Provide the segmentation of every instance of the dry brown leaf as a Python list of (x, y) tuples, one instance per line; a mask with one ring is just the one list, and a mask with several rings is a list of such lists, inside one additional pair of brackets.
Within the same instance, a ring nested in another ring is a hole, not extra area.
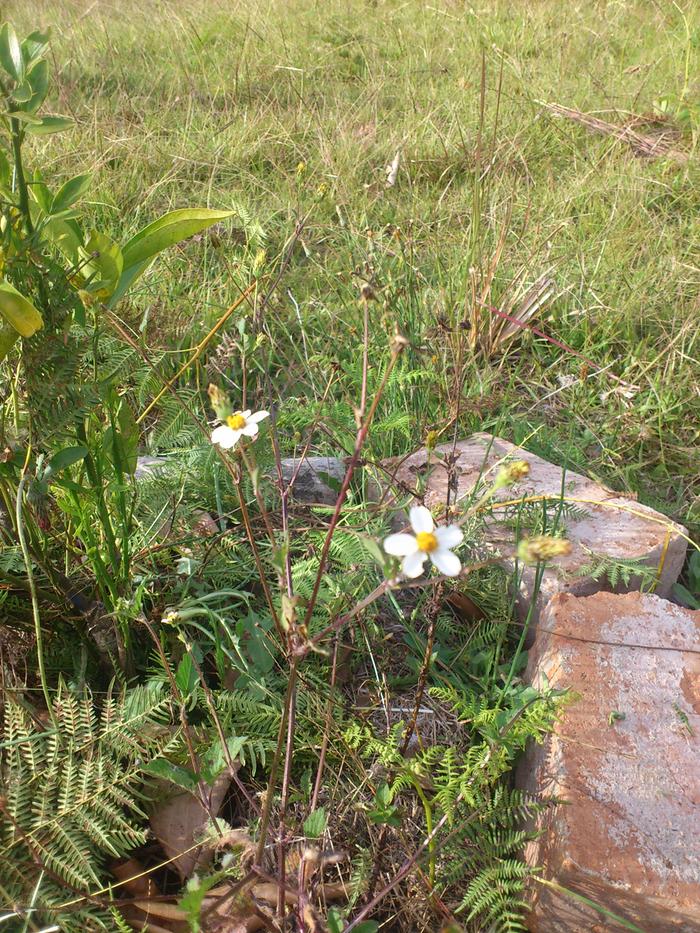
[(393, 187), (397, 180), (400, 164), (400, 152), (398, 149), (390, 165), (387, 166), (385, 171), (387, 176), (386, 185), (387, 188)]
[[(231, 775), (225, 770), (217, 779), (210, 792), (208, 813), (198, 796), (187, 792), (179, 792), (156, 805), (151, 813), (150, 820), (151, 828), (173, 866), (183, 880), (189, 879), (195, 870), (206, 866), (210, 860), (213, 852), (213, 845), (196, 845), (210, 821), (210, 817), (215, 818), (219, 812), (231, 783)], [(167, 790), (173, 786), (163, 782), (160, 787)]]
[(680, 162), (685, 162), (688, 158), (687, 154), (673, 147), (671, 142), (673, 135), (668, 133), (655, 136), (641, 134), (632, 129), (629, 125), (622, 126), (611, 123), (573, 108), (565, 107), (555, 103), (543, 105), (553, 114), (579, 123), (591, 132), (601, 135), (613, 136), (623, 142), (627, 143), (637, 155), (648, 157), (668, 157)]

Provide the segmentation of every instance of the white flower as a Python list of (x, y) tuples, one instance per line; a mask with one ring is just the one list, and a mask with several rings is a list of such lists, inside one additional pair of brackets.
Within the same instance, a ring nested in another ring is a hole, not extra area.
[(242, 436), (253, 438), (257, 436), (259, 430), (258, 423), (269, 416), (269, 411), (259, 411), (252, 414), (250, 409), (242, 412), (237, 412), (227, 417), (225, 423), (214, 429), (211, 439), (213, 443), (220, 445), (223, 449), (231, 449), (236, 445)]
[(410, 508), (410, 521), (414, 534), (402, 533), (390, 535), (384, 542), (384, 550), (390, 555), (402, 557), (402, 574), (410, 579), (420, 576), (425, 562), (428, 556), (439, 572), (447, 576), (457, 576), (461, 570), (461, 562), (451, 549), (457, 547), (463, 541), (463, 533), (457, 525), (451, 525), (436, 528), (430, 511), (424, 505)]

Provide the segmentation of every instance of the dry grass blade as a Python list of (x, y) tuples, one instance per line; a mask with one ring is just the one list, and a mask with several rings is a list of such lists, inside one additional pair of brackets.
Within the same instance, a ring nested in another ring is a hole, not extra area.
[[(664, 157), (683, 162), (688, 158), (687, 154), (675, 148), (670, 141), (674, 136), (669, 132), (661, 133), (657, 135), (646, 135), (638, 133), (629, 124), (621, 126), (601, 119), (573, 108), (567, 107), (554, 103), (543, 103), (547, 110), (554, 115), (568, 119), (581, 124), (591, 132), (607, 136), (612, 136), (628, 144), (637, 155), (648, 158), (657, 157)], [(636, 122), (639, 118), (634, 118), (631, 122)]]
[(539, 312), (553, 300), (555, 289), (555, 282), (546, 274), (542, 274), (526, 292), (518, 305), (509, 311), (510, 320), (499, 318), (494, 320), (500, 321), (502, 326), (496, 327), (492, 339), (495, 347), (501, 346), (523, 331), (524, 326)]

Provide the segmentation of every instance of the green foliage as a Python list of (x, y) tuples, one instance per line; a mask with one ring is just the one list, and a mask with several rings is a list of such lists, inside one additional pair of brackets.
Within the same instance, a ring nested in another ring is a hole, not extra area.
[[(79, 897), (77, 916), (68, 906), (63, 913), (57, 906), (103, 887), (106, 879), (105, 864), (109, 859), (124, 855), (146, 840), (146, 821), (143, 806), (143, 767), (178, 744), (177, 736), (170, 731), (171, 699), (158, 685), (138, 687), (117, 694), (111, 691), (99, 708), (88, 693), (77, 694), (61, 683), (52, 706), (56, 727), (46, 728), (25, 703), (10, 693), (6, 695), (3, 737), (2, 783), (4, 816), (0, 836), (3, 866), (3, 886), (15, 903), (27, 904), (35, 887), (40, 888), (38, 915), (51, 922), (61, 919), (63, 930), (79, 930), (88, 910), (88, 902)], [(89, 915), (109, 930), (109, 916), (90, 908)]]
[(588, 558), (577, 570), (575, 575), (582, 576), (591, 576), (595, 581), (605, 580), (612, 588), (622, 585), (629, 586), (633, 579), (638, 580), (640, 589), (644, 590), (650, 587), (656, 579), (657, 569), (638, 559), (617, 557), (596, 553), (591, 549), (583, 548)]
[[(203, 391), (209, 378), (229, 389), (233, 403), (272, 409), (281, 456), (353, 452), (359, 396), (375, 399), (387, 367), (386, 338), (398, 330), (409, 343), (386, 383), (362, 457), (366, 475), (437, 433), (443, 441), (487, 429), (614, 484), (661, 500), (682, 519), (696, 496), (695, 335), (695, 287), (697, 110), (689, 94), (698, 18), (631, 1), (600, 22), (584, 3), (565, 20), (552, 0), (520, 10), (488, 2), (459, 21), (416, 4), (306, 3), (255, 9), (251, 31), (215, 1), (197, 10), (197, 24), (127, 0), (108, 30), (76, 0), (70, 31), (58, 29), (54, 55), (40, 31), (21, 40), (8, 24), (0, 32), (0, 276), (0, 539), (0, 604), (27, 653), (28, 688), (35, 687), (29, 629), (46, 638), (50, 693), (64, 675), (81, 710), (59, 729), (20, 720), (31, 741), (3, 747), (7, 774), (46, 788), (47, 799), (81, 801), (80, 784), (95, 786), (111, 817), (88, 801), (89, 828), (65, 818), (65, 840), (18, 814), (62, 870), (102, 887), (106, 859), (139, 846), (145, 832), (143, 790), (154, 776), (184, 789), (215, 780), (232, 756), (253, 801), (272, 801), (271, 837), (279, 812), (284, 750), (278, 755), (292, 655), (274, 625), (264, 583), (277, 609), (286, 586), (286, 554), (300, 619), (314, 596), (330, 511), (292, 506), (284, 534), (272, 450), (259, 443), (256, 478), (243, 468), (240, 491), (202, 432), (209, 417)], [(518, 856), (536, 807), (507, 789), (519, 751), (550, 730), (564, 698), (524, 686), (506, 577), (489, 566), (463, 582), (480, 611), (466, 620), (443, 606), (436, 616), (422, 703), (435, 713), (436, 735), (402, 755), (406, 723), (386, 722), (394, 692), (410, 710), (428, 647), (429, 602), (416, 591), (386, 594), (343, 627), (333, 691), (333, 638), (299, 662), (284, 836), (326, 838), (352, 855), (341, 871), (351, 900), (328, 914), (328, 926), (340, 932), (400, 841), (401, 859), (445, 816), (446, 822), (423, 856), (430, 885), (480, 929), (520, 930), (524, 867)], [(380, 582), (386, 513), (365, 506), (359, 478), (342, 510), (305, 638), (336, 622)], [(561, 98), (591, 111), (607, 105), (598, 89), (658, 115), (652, 129), (687, 151), (689, 159), (635, 159), (625, 141), (590, 136), (577, 124), (552, 119), (546, 102)], [(71, 737), (73, 719), (98, 732), (106, 707), (83, 696), (83, 684), (105, 688), (114, 670), (124, 684), (148, 677), (150, 686), (126, 693), (145, 718), (131, 748), (114, 754), (96, 738), (87, 757)], [(11, 826), (11, 900), (48, 906), (80, 897), (45, 872)], [(516, 311), (520, 297), (554, 267), (558, 297), (536, 309), (538, 334), (525, 329), (495, 354), (493, 314)], [(555, 499), (492, 511), (509, 528), (537, 534), (586, 511)], [(118, 913), (76, 904), (63, 922), (66, 929), (126, 929)], [(623, 583), (643, 568), (592, 556), (586, 572)], [(190, 721), (199, 774), (182, 747), (160, 730), (161, 711), (167, 724)], [(54, 59), (76, 121), (49, 113)], [(32, 0), (9, 2), (25, 30), (55, 13)], [(217, 870), (181, 900), (195, 929), (206, 885), (227, 875)], [(366, 371), (358, 281), (372, 282)], [(158, 452), (167, 464), (135, 481), (136, 454)], [(601, 40), (596, 88), (586, 78), (592, 27)], [(376, 716), (355, 703), (360, 687), (382, 696)], [(396, 185), (385, 189), (382, 171), (401, 143)], [(40, 755), (37, 774), (14, 763), (14, 748)], [(321, 747), (327, 751), (318, 801), (308, 813)], [(229, 321), (222, 316), (253, 278), (257, 285)], [(677, 596), (697, 599), (692, 561)], [(478, 541), (482, 520), (463, 523), (469, 547)], [(180, 209), (185, 200), (224, 206), (223, 211)], [(485, 48), (483, 97), (473, 74)], [(256, 557), (246, 536), (243, 503), (252, 523)], [(206, 535), (191, 520), (204, 513), (211, 519)], [(261, 824), (238, 796), (243, 821)], [(24, 497), (17, 486), (30, 446)], [(275, 532), (268, 541), (260, 501)], [(566, 40), (566, 68), (554, 53)], [(122, 775), (134, 777), (117, 800)]]
[(449, 838), (444, 854), (444, 864), (441, 883), (466, 890), (457, 912), (465, 912), (467, 921), (478, 920), (480, 927), (493, 929), (495, 933), (513, 933), (526, 930), (523, 918), (526, 907), (524, 900), (524, 885), (531, 871), (520, 857), (523, 845), (538, 833), (525, 827), (532, 825), (534, 818), (548, 806), (532, 800), (523, 792), (511, 789), (499, 783), (492, 791), (486, 790), (473, 810), (461, 808), (456, 821), (459, 830)]

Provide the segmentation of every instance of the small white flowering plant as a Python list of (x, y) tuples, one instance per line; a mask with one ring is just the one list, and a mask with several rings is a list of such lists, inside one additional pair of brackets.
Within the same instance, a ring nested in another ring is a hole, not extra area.
[(242, 410), (234, 410), (227, 395), (215, 386), (210, 384), (208, 391), (212, 406), (220, 423), (213, 431), (211, 437), (211, 442), (225, 449), (233, 449), (238, 445), (242, 438), (255, 439), (259, 432), (259, 423), (269, 417), (269, 412), (264, 410), (254, 412), (250, 409)]
[(463, 531), (456, 525), (436, 526), (431, 513), (425, 506), (415, 506), (410, 509), (410, 523), (413, 533), (402, 532), (391, 535), (384, 540), (384, 549), (388, 555), (402, 558), (401, 571), (403, 576), (411, 580), (423, 574), (425, 562), (429, 559), (439, 572), (446, 576), (455, 577), (462, 571), (461, 561), (454, 551), (463, 541)]
[(243, 436), (254, 440), (259, 431), (258, 423), (270, 416), (268, 411), (262, 410), (253, 413), (250, 409), (243, 411), (237, 411), (227, 416), (224, 422), (213, 430), (211, 439), (213, 443), (217, 444), (225, 449), (233, 449)]

